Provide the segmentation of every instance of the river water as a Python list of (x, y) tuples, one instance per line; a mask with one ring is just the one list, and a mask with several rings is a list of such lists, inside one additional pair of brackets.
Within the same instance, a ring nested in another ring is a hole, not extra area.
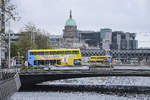
[[(121, 94), (108, 93), (110, 94), (104, 93), (100, 93), (96, 91), (94, 92), (89, 92), (83, 91), (85, 92), (80, 92), (68, 91), (70, 92), (62, 91), (47, 91), (47, 92), (41, 89), (41, 91), (31, 91), (23, 92), (25, 91), (18, 92), (12, 96), (11, 100), (150, 100), (150, 94), (134, 94), (126, 93), (119, 95)], [(148, 77), (94, 77), (92, 78), (86, 78), (72, 79), (62, 80), (50, 82), (45, 82), (41, 84), (44, 85), (59, 85), (87, 85), (88, 88), (88, 85), (120, 85), (137, 86), (150, 86), (150, 78)]]
[[(45, 82), (39, 85), (44, 86), (46, 85), (51, 86), (56, 85), (56, 86), (52, 88), (57, 88), (56, 91), (51, 91), (51, 89), (47, 89), (50, 91), (45, 90), (41, 87), (37, 87), (35, 88), (39, 88), (37, 92), (36, 89), (31, 89), (27, 91), (24, 91), (18, 92), (12, 96), (11, 100), (150, 100), (150, 93), (145, 93), (147, 94), (141, 93), (124, 93), (124, 91), (121, 95), (118, 90), (118, 93), (105, 93), (100, 90), (101, 91), (91, 91), (93, 92), (86, 91), (86, 89), (83, 91), (76, 91), (69, 89), (69, 91), (66, 91), (67, 86), (74, 86), (83, 85), (88, 88), (88, 85), (96, 86), (103, 85), (109, 86), (113, 85), (130, 86), (149, 86), (150, 88), (150, 77), (115, 77), (109, 76), (111, 77), (106, 76), (108, 77), (101, 77), (83, 78), (77, 78), (73, 79), (61, 80), (50, 82)], [(60, 87), (65, 85), (65, 91), (63, 91), (61, 90)], [(79, 88), (78, 86), (77, 88)], [(59, 91), (60, 89), (61, 91)]]

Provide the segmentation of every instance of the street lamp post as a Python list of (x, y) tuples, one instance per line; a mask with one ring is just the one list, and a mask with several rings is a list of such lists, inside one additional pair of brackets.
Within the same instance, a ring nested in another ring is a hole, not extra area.
[(8, 61), (9, 59), (8, 64), (8, 68), (10, 68), (10, 62), (11, 64), (10, 59), (11, 49), (10, 40), (11, 36), (10, 35), (10, 21), (9, 24), (9, 32), (8, 30), (9, 36), (9, 43), (8, 44), (9, 48), (8, 52), (9, 50), (9, 56)]
[(2, 40), (1, 42), (1, 35), (0, 38), (0, 67), (2, 67), (2, 61), (1, 60), (2, 56), (1, 58), (2, 54), (1, 56), (2, 52), (2, 48), (1, 44)]

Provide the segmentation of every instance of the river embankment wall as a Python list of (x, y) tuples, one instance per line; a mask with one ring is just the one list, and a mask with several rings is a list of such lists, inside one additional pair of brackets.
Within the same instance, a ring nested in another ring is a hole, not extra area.
[(11, 73), (13, 72), (0, 72), (0, 100), (9, 100), (12, 95), (19, 90), (19, 89), (21, 85), (20, 79), (18, 73), (13, 73), (15, 72)]

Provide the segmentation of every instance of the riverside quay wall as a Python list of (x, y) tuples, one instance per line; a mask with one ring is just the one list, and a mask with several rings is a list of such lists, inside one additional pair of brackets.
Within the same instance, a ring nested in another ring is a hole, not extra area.
[(1, 71), (0, 74), (0, 100), (9, 100), (12, 95), (19, 90), (19, 89), (21, 85), (20, 79), (18, 74), (19, 73), (15, 72)]

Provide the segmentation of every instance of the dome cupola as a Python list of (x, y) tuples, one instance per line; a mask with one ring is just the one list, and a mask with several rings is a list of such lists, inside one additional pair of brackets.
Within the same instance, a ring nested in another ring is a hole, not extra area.
[(66, 25), (64, 26), (76, 26), (76, 23), (74, 19), (72, 19), (72, 11), (70, 9), (70, 14), (69, 18), (66, 22)]

